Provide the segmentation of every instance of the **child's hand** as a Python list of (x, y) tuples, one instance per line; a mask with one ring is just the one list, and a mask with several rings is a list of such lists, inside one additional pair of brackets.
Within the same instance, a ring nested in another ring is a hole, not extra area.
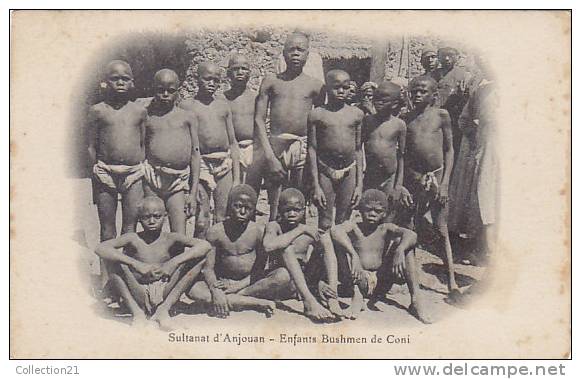
[(448, 194), (448, 186), (446, 185), (441, 185), (439, 189), (438, 198), (438, 202), (442, 205), (440, 206), (445, 206), (449, 199)]
[(405, 255), (403, 251), (396, 250), (395, 252), (392, 269), (392, 273), (398, 277), (399, 278), (404, 279), (405, 277)]
[(214, 285), (214, 287), (222, 290), (226, 294), (235, 293), (242, 289), (242, 281), (239, 281), (227, 279), (222, 279), (217, 281)]
[(282, 166), (281, 162), (275, 157), (272, 158), (274, 159), (268, 159), (267, 162), (267, 166), (268, 170), (271, 175), (271, 180), (277, 181), (282, 181), (286, 175), (286, 172)]
[(313, 203), (318, 207), (323, 208), (321, 209), (326, 209), (327, 204), (325, 196), (320, 186), (317, 186), (314, 190), (313, 199)]
[(321, 280), (318, 285), (319, 295), (324, 299), (337, 299), (338, 297), (337, 291), (332, 288), (329, 284)]
[(170, 260), (168, 260), (161, 265), (160, 270), (159, 269), (162, 278), (165, 278), (169, 280), (169, 279), (177, 269), (178, 267), (177, 265)]
[(185, 209), (186, 217), (190, 218), (194, 216), (196, 211), (197, 205), (197, 200), (196, 195), (192, 194), (186, 194), (185, 197), (185, 203), (184, 207)]
[(352, 268), (351, 270), (352, 278), (354, 283), (358, 283), (362, 280), (363, 274), (363, 269), (360, 260), (358, 256), (353, 255), (351, 260), (351, 264)]
[(356, 186), (354, 190), (353, 194), (351, 198), (351, 207), (354, 208), (358, 205), (361, 198), (362, 193), (362, 189), (360, 186)]
[(229, 316), (229, 308), (227, 300), (226, 295), (222, 290), (214, 287), (211, 291), (212, 299), (212, 306), (214, 313), (217, 317), (224, 318)]
[(400, 202), (404, 207), (408, 208), (412, 206), (413, 204), (413, 199), (411, 195), (408, 190), (404, 187), (400, 185)]

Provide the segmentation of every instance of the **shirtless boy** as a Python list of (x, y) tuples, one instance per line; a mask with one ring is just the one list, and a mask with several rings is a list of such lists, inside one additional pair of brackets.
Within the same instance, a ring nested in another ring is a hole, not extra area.
[[(264, 298), (273, 298), (276, 294), (277, 281), (280, 282), (280, 273), (260, 280), (266, 261), (262, 245), (262, 239), (264, 235), (264, 226), (253, 221), (257, 198), (256, 192), (248, 185), (242, 184), (232, 188), (229, 195), (227, 217), (224, 222), (213, 225), (207, 233), (207, 238), (213, 248), (207, 257), (203, 272), (205, 280), (196, 283), (192, 288), (189, 295), (192, 299), (211, 305), (210, 313), (218, 317), (227, 317), (230, 311), (239, 311), (245, 309), (253, 309), (263, 312), (269, 317), (275, 309), (275, 303)], [(283, 279), (284, 284), (289, 281)], [(256, 294), (260, 298), (252, 297)]]
[(339, 224), (349, 219), (352, 209), (358, 204), (361, 194), (363, 182), (362, 168), (361, 131), (361, 123), (364, 115), (362, 111), (356, 107), (344, 104), (350, 88), (350, 76), (342, 70), (330, 70), (326, 76), (326, 87), (328, 103), (311, 111), (308, 118), (308, 147), (309, 161), (313, 183), (313, 200), (319, 211), (319, 229), (328, 230), (333, 224), (333, 211), (336, 206), (335, 224)]
[(230, 80), (231, 88), (227, 91), (224, 94), (230, 105), (234, 130), (240, 153), (240, 162), (241, 182), (250, 184), (255, 190), (259, 189), (258, 177), (257, 173), (253, 175), (249, 172), (252, 166), (254, 146), (253, 143), (255, 105), (257, 93), (246, 87), (250, 76), (250, 65), (248, 60), (245, 56), (238, 54), (234, 54), (230, 59), (227, 73)]
[[(305, 209), (305, 198), (299, 190), (292, 188), (288, 188), (281, 192), (279, 206), (280, 212), (279, 221), (271, 221), (267, 226), (262, 246), (269, 257), (269, 270), (276, 270), (281, 274), (286, 272), (290, 279), (287, 283), (286, 299), (298, 295), (303, 302), (305, 315), (315, 321), (332, 321), (343, 314), (337, 299), (337, 263), (332, 246), (332, 242), (327, 232), (320, 237), (316, 227), (304, 225)], [(325, 308), (317, 299), (314, 294), (318, 295), (328, 304), (329, 309)]]
[[(154, 79), (155, 96), (148, 107), (148, 119), (146, 123), (145, 151), (147, 160), (144, 164), (145, 177), (146, 181), (145, 190), (147, 196), (155, 194), (164, 200), (169, 216), (169, 220), (171, 231), (186, 234), (186, 215), (184, 208), (190, 213), (195, 207), (200, 165), (200, 155), (198, 139), (197, 121), (191, 113), (179, 108), (175, 105), (179, 83), (177, 74), (173, 71), (168, 69), (162, 69), (155, 74)], [(190, 187), (194, 196), (190, 196)]]
[(232, 120), (232, 114), (228, 102), (222, 98), (215, 98), (214, 95), (221, 80), (220, 69), (215, 63), (205, 62), (198, 65), (197, 76), (198, 92), (193, 100), (186, 100), (180, 103), (180, 107), (194, 112), (198, 125), (198, 136), (201, 154), (200, 173), (200, 181), (202, 185), (198, 190), (200, 194), (200, 205), (196, 225), (195, 236), (203, 237), (209, 227), (210, 197), (213, 194), (214, 202), (214, 222), (218, 223), (224, 221), (228, 194), (233, 185), (239, 183), (239, 151)]
[(406, 126), (404, 121), (392, 115), (395, 109), (399, 108), (401, 88), (392, 82), (387, 81), (380, 84), (375, 93), (373, 101), (377, 114), (366, 116), (363, 122), (363, 141), (365, 145), (366, 163), (366, 172), (364, 177), (363, 186), (365, 190), (373, 188), (383, 191), (388, 197), (390, 204), (388, 221), (392, 223), (397, 207), (396, 202), (403, 201), (408, 207), (410, 200), (409, 193), (402, 187), (404, 172), (404, 154), (406, 147)]
[[(322, 82), (305, 74), (303, 68), (307, 60), (309, 49), (309, 40), (306, 35), (299, 33), (293, 33), (286, 40), (283, 51), (283, 55), (287, 66), (286, 71), (275, 76), (267, 76), (262, 82), (256, 104), (255, 125), (255, 135), (258, 141), (262, 163), (261, 166), (266, 166), (269, 187), (270, 220), (276, 220), (280, 193), (282, 186), (298, 188), (303, 191), (303, 173), (305, 165), (307, 152), (307, 119), (313, 105), (318, 106), (324, 104), (324, 94)], [(270, 107), (270, 140), (266, 131), (266, 124), (267, 112)]]
[(436, 71), (438, 67), (438, 55), (436, 49), (430, 46), (425, 46), (422, 51), (420, 62), (425, 71), (423, 75), (430, 75)]
[(207, 242), (191, 238), (179, 233), (165, 233), (162, 229), (166, 214), (163, 201), (157, 197), (146, 197), (139, 204), (139, 219), (144, 231), (137, 233), (127, 233), (117, 238), (103, 242), (96, 248), (96, 253), (105, 260), (116, 263), (119, 269), (110, 275), (133, 316), (134, 324), (144, 323), (149, 315), (151, 320), (156, 321), (162, 329), (174, 329), (169, 312), (171, 308), (179, 299), (181, 295), (191, 287), (203, 267), (203, 259), (211, 248)]
[(447, 221), (448, 215), (448, 190), (454, 155), (450, 117), (447, 111), (434, 106), (437, 84), (431, 76), (421, 76), (414, 79), (410, 86), (410, 94), (414, 109), (406, 115), (407, 127), (404, 180), (404, 185), (410, 192), (412, 196), (412, 202), (409, 227), (413, 226), (413, 221), (430, 211), (434, 227), (439, 237), (438, 249), (444, 258), (448, 273), (448, 288), (453, 296), (459, 291), (455, 279), (452, 252), (448, 231)]
[(396, 281), (405, 279), (411, 295), (411, 305), (409, 311), (421, 321), (425, 323), (431, 323), (430, 318), (426, 311), (420, 290), (419, 272), (416, 265), (414, 249), (417, 238), (416, 234), (409, 230), (399, 227), (394, 224), (382, 222), (388, 210), (387, 196), (379, 190), (371, 189), (364, 192), (360, 205), (362, 221), (358, 223), (349, 221), (332, 227), (331, 234), (336, 250), (338, 264), (339, 280), (343, 289), (353, 293), (352, 302), (345, 315), (352, 319), (357, 318), (364, 306), (364, 296), (370, 296), (369, 307), (382, 297)]

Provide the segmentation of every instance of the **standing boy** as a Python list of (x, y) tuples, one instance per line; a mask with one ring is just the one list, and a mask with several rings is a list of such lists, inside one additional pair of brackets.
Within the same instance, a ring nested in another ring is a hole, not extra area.
[(205, 62), (198, 65), (197, 74), (198, 92), (193, 100), (185, 100), (179, 105), (184, 109), (193, 111), (196, 117), (198, 125), (198, 135), (201, 154), (200, 173), (200, 180), (202, 185), (199, 189), (200, 195), (200, 205), (196, 225), (195, 236), (204, 236), (209, 226), (210, 196), (213, 195), (214, 203), (214, 222), (218, 223), (223, 221), (225, 217), (228, 194), (233, 185), (239, 183), (239, 152), (232, 121), (232, 114), (228, 103), (225, 99), (213, 97), (221, 81), (220, 70), (218, 66), (209, 62)]
[(201, 270), (204, 258), (211, 248), (207, 242), (187, 237), (179, 233), (167, 233), (162, 231), (166, 213), (163, 201), (157, 197), (147, 197), (139, 203), (139, 218), (144, 230), (138, 233), (127, 233), (117, 238), (103, 242), (96, 249), (96, 253), (105, 260), (116, 263), (119, 269), (111, 273), (111, 278), (116, 284), (121, 296), (133, 315), (134, 323), (143, 323), (149, 315), (162, 329), (169, 330), (174, 328), (169, 313), (171, 308), (185, 291), (189, 289)]
[(319, 228), (326, 231), (333, 225), (333, 211), (336, 206), (335, 223), (339, 224), (349, 219), (352, 208), (358, 204), (361, 194), (363, 182), (362, 168), (361, 134), (361, 122), (363, 118), (363, 112), (356, 107), (345, 105), (345, 101), (350, 88), (350, 76), (342, 70), (330, 70), (326, 76), (326, 87), (328, 103), (311, 111), (308, 118), (309, 136), (308, 134), (309, 160), (314, 189), (313, 200), (319, 211)]
[(448, 190), (454, 155), (450, 117), (447, 111), (434, 106), (437, 84), (431, 76), (420, 76), (413, 80), (410, 87), (411, 98), (414, 108), (406, 117), (407, 127), (404, 185), (411, 192), (413, 202), (410, 216), (411, 224), (430, 210), (434, 227), (439, 237), (438, 242), (438, 249), (444, 258), (448, 273), (448, 289), (457, 293), (458, 289), (455, 279), (452, 252), (448, 231), (447, 221), (448, 215)]
[[(155, 95), (148, 108), (148, 119), (146, 125), (145, 147), (147, 160), (144, 164), (146, 182), (145, 190), (148, 195), (156, 194), (163, 199), (168, 212), (171, 231), (186, 234), (186, 215), (184, 208), (190, 213), (195, 207), (200, 165), (200, 155), (198, 139), (197, 121), (191, 113), (175, 106), (179, 84), (177, 74), (173, 71), (166, 68), (157, 72), (154, 77), (154, 85)], [(190, 197), (190, 189), (194, 195)]]
[(411, 295), (411, 301), (410, 312), (424, 323), (431, 323), (430, 319), (426, 312), (420, 289), (419, 270), (416, 264), (414, 248), (416, 243), (417, 237), (414, 232), (382, 221), (386, 215), (388, 210), (387, 196), (379, 190), (371, 189), (365, 191), (360, 202), (361, 222), (357, 223), (348, 221), (332, 228), (331, 235), (336, 248), (338, 264), (339, 280), (342, 290), (353, 294), (352, 302), (346, 313), (347, 318), (356, 318), (364, 306), (363, 300), (365, 296), (370, 297), (369, 306), (385, 295), (392, 285), (399, 280), (405, 279)]
[[(307, 118), (312, 107), (322, 105), (324, 101), (323, 83), (302, 72), (309, 53), (309, 41), (306, 35), (299, 33), (292, 33), (287, 39), (284, 46), (283, 55), (287, 66), (284, 72), (275, 76), (267, 76), (262, 82), (256, 104), (255, 125), (255, 135), (259, 143), (260, 153), (262, 162), (261, 166), (266, 168), (269, 185), (270, 220), (276, 220), (277, 214), (278, 200), (282, 186), (293, 187), (303, 190), (303, 171), (305, 166), (307, 153)], [(270, 109), (270, 140), (267, 134), (266, 127), (267, 110)]]

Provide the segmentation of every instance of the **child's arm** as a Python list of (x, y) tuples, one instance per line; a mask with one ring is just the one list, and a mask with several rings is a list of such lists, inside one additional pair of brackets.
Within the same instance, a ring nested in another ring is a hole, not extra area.
[(91, 107), (87, 115), (87, 122), (88, 144), (88, 149), (89, 163), (88, 161), (90, 172), (92, 172), (94, 166), (97, 162), (96, 142), (98, 125), (97, 124), (97, 119), (95, 110)]
[(314, 122), (317, 109), (310, 111), (307, 119), (308, 145), (308, 160), (311, 173), (311, 179), (313, 182), (313, 201), (316, 206), (325, 209), (326, 207), (326, 198), (320, 186), (319, 182), (318, 169), (317, 150), (316, 127), (316, 122)]
[(259, 236), (255, 248), (256, 254), (256, 258), (250, 274), (249, 279), (256, 279), (261, 277), (265, 269), (268, 257), (263, 246), (264, 236), (265, 238), (266, 227), (262, 225), (259, 228)]
[(267, 76), (263, 81), (260, 87), (256, 100), (254, 124), (254, 138), (257, 140), (263, 151), (268, 165), (269, 171), (280, 178), (283, 178), (286, 174), (282, 165), (276, 157), (270, 144), (266, 130), (266, 121), (269, 102), (269, 97), (271, 82), (271, 78)]
[(225, 102), (227, 108), (226, 121), (227, 132), (230, 145), (230, 150), (233, 163), (233, 186), (240, 183), (240, 153), (238, 143), (236, 139), (234, 128), (233, 126), (232, 115), (230, 106)]
[(443, 143), (444, 161), (443, 174), (438, 197), (439, 202), (443, 207), (448, 201), (448, 192), (450, 176), (453, 168), (453, 163), (454, 155), (451, 122), (448, 112), (444, 110), (439, 110), (440, 114), (443, 137)]
[(346, 252), (350, 255), (351, 259), (351, 270), (353, 279), (357, 280), (361, 279), (362, 272), (362, 268), (359, 257), (358, 253), (355, 249), (349, 236), (349, 233), (353, 231), (355, 227), (355, 224), (349, 221), (343, 223), (332, 227), (330, 234), (333, 241), (346, 250)]
[(361, 198), (363, 185), (363, 174), (362, 170), (363, 164), (362, 139), (362, 123), (364, 115), (361, 110), (357, 109), (358, 113), (358, 119), (355, 132), (355, 141), (356, 169), (356, 186), (353, 194), (351, 200), (351, 205), (354, 209), (358, 205)]
[(406, 208), (411, 206), (413, 201), (412, 197), (408, 190), (403, 187), (403, 183), (405, 166), (406, 140), (407, 132), (407, 127), (404, 121), (402, 119), (402, 127), (400, 132), (398, 136), (397, 157), (397, 164), (396, 177), (394, 183), (394, 192), (397, 196), (396, 201), (399, 200)]
[(190, 192), (189, 196), (186, 196), (186, 212), (189, 217), (193, 216), (197, 207), (197, 196), (199, 181), (200, 167), (201, 157), (199, 144), (197, 116), (191, 115), (187, 118), (189, 119), (191, 143), (192, 150), (191, 151), (190, 174), (189, 184)]
[(168, 237), (173, 239), (173, 245), (177, 244), (185, 247), (184, 251), (163, 263), (161, 269), (164, 275), (171, 276), (179, 266), (187, 262), (205, 257), (211, 249), (211, 245), (206, 241), (185, 236), (179, 233), (171, 233)]
[(393, 273), (401, 278), (405, 278), (405, 256), (406, 252), (411, 252), (417, 243), (417, 234), (410, 230), (403, 228), (391, 223), (387, 223), (382, 225), (386, 238), (386, 243), (390, 243), (387, 240), (390, 236), (390, 234), (399, 237), (399, 242), (395, 249), (392, 270)]
[(325, 105), (326, 96), (326, 92), (325, 87), (323, 83), (317, 80), (318, 84), (319, 87), (313, 100), (313, 106), (314, 108)]
[(204, 265), (203, 272), (204, 278), (211, 294), (213, 307), (214, 311), (218, 317), (226, 317), (229, 313), (229, 309), (226, 295), (222, 289), (215, 287), (218, 280), (215, 273), (215, 258), (216, 250), (213, 246), (211, 250), (206, 257), (206, 261)]
[(144, 275), (157, 268), (157, 265), (144, 263), (125, 254), (118, 250), (130, 245), (133, 245), (136, 237), (135, 233), (128, 233), (120, 236), (120, 237), (102, 242), (96, 247), (95, 252), (98, 256), (105, 260), (124, 264), (134, 269), (139, 273)]
[(300, 224), (295, 228), (283, 234), (277, 222), (270, 222), (267, 226), (265, 236), (263, 241), (263, 245), (264, 249), (267, 254), (278, 251), (287, 247), (298, 237), (303, 234), (308, 234), (307, 225)]

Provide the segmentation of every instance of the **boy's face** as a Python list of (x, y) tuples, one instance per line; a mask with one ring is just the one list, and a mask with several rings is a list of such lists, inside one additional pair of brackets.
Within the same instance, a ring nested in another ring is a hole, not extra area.
[(228, 76), (231, 81), (233, 85), (246, 85), (249, 79), (250, 75), (250, 67), (249, 63), (244, 60), (237, 60), (229, 66), (228, 72)]
[(125, 94), (129, 92), (133, 87), (133, 77), (131, 72), (125, 65), (121, 64), (116, 64), (111, 66), (109, 71), (107, 77), (106, 83), (109, 90), (117, 94)]
[(410, 91), (410, 97), (412, 102), (415, 106), (428, 105), (433, 102), (435, 90), (430, 82), (426, 81), (417, 81), (412, 84)]
[(373, 100), (373, 104), (378, 114), (383, 115), (389, 115), (399, 106), (400, 102), (400, 93), (390, 92), (383, 92), (379, 91), (373, 95), (371, 95)]
[(421, 58), (421, 63), (423, 67), (426, 71), (432, 71), (437, 68), (438, 62), (438, 57), (436, 53), (434, 52), (429, 52), (431, 53), (427, 53)]
[(220, 73), (217, 67), (210, 66), (204, 69), (199, 72), (198, 83), (199, 89), (211, 95), (215, 93), (221, 81)]
[(161, 78), (155, 82), (155, 99), (161, 103), (168, 105), (172, 105), (175, 103), (177, 96), (178, 85), (176, 81), (172, 79)]
[(443, 68), (448, 69), (453, 68), (456, 63), (457, 59), (456, 54), (452, 51), (443, 51), (439, 53), (438, 59), (441, 63)]
[(309, 50), (308, 41), (304, 38), (296, 36), (298, 37), (290, 37), (285, 44), (283, 51), (283, 55), (288, 68), (292, 68), (295, 70), (302, 70), (307, 61)]
[(233, 220), (242, 224), (248, 223), (254, 215), (255, 211), (255, 204), (253, 204), (251, 197), (245, 194), (239, 194), (232, 202), (230, 205), (230, 216)]
[(330, 79), (327, 84), (327, 92), (329, 99), (339, 102), (344, 102), (346, 101), (351, 88), (349, 76), (344, 74), (339, 73), (331, 78)]
[(382, 222), (385, 216), (386, 212), (384, 205), (380, 202), (372, 201), (360, 205), (360, 211), (363, 223), (367, 225), (376, 225)]
[(296, 226), (303, 221), (305, 213), (304, 205), (301, 200), (297, 198), (291, 197), (286, 201), (280, 204), (280, 211), (281, 221), (286, 224), (292, 227)]
[(351, 101), (355, 98), (357, 90), (356, 85), (352, 83), (350, 83), (346, 98), (347, 101)]
[(166, 213), (164, 209), (154, 204), (145, 204), (141, 209), (139, 216), (139, 220), (143, 227), (147, 231), (157, 231), (161, 230), (164, 222)]

